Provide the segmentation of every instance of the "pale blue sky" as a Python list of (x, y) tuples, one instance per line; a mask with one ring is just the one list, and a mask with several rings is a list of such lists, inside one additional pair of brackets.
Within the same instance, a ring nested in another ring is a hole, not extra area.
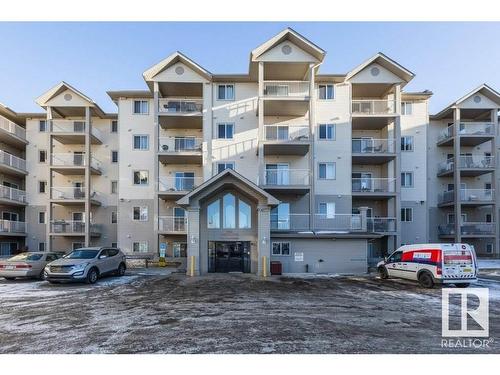
[(414, 80), (406, 87), (407, 91), (430, 89), (434, 94), (430, 106), (431, 113), (435, 113), (455, 99), (484, 82), (500, 91), (500, 49), (498, 39), (500, 35), (500, 23), (368, 23), (328, 22), (304, 23), (300, 22), (240, 23), (201, 22), (197, 23), (128, 23), (106, 22), (102, 23), (0, 23), (0, 35), (2, 54), (0, 61), (0, 101), (18, 112), (41, 111), (34, 102), (35, 98), (60, 81), (65, 80), (92, 98), (105, 110), (115, 112), (116, 108), (106, 94), (106, 90), (129, 89), (146, 89), (142, 74), (148, 68), (173, 52), (179, 50), (213, 73), (247, 73), (250, 51), (286, 27), (291, 27), (328, 52), (320, 69), (320, 73), (345, 73), (380, 50), (416, 74)]

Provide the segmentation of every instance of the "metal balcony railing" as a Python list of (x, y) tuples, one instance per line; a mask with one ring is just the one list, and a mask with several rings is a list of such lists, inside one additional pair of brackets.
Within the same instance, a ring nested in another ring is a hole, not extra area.
[(192, 190), (198, 186), (203, 182), (203, 177), (159, 177), (158, 191), (163, 192), (167, 192), (172, 191), (170, 192), (181, 191), (188, 191)]
[[(57, 219), (50, 221), (50, 229), (51, 233), (64, 234), (80, 234), (85, 235), (85, 221), (77, 221), (60, 219), (60, 220)], [(93, 234), (100, 234), (102, 231), (100, 225), (91, 223), (90, 226), (90, 232)]]
[(294, 214), (282, 215), (271, 213), (270, 218), (270, 226), (271, 230), (278, 231), (306, 231), (310, 230), (310, 214)]
[(459, 158), (459, 168), (474, 169), (495, 168), (495, 161), (493, 156), (486, 156), (482, 154), (478, 154), (466, 155), (462, 154)]
[(370, 154), (385, 153), (395, 153), (396, 150), (395, 147), (396, 142), (395, 139), (383, 139), (361, 138), (353, 138), (352, 141), (352, 153)]
[(309, 81), (264, 81), (264, 97), (306, 97), (310, 96), (310, 85)]
[(352, 192), (361, 193), (391, 193), (395, 192), (396, 184), (396, 178), (352, 178)]
[(175, 216), (158, 216), (158, 229), (160, 232), (164, 232), (183, 233), (187, 231), (187, 217)]
[[(460, 189), (460, 202), (493, 202), (494, 198), (494, 189)], [(438, 195), (438, 203), (447, 203), (454, 202), (455, 195), (455, 191), (446, 191)]]
[(333, 232), (337, 231), (341, 232), (362, 231), (362, 215), (358, 214), (335, 214), (331, 215), (325, 214), (315, 214), (315, 231), (333, 231)]
[(0, 233), (26, 233), (26, 224), (25, 222), (17, 221), (6, 220), (0, 219)]
[[(82, 187), (51, 187), (51, 199), (66, 200), (64, 199), (73, 200), (85, 199), (86, 195), (86, 188)], [(97, 196), (97, 192), (93, 191), (91, 195), (91, 200)]]
[(309, 127), (308, 125), (264, 125), (264, 140), (269, 141), (304, 141), (309, 140), (310, 136)]
[(202, 152), (202, 144), (203, 140), (201, 138), (191, 137), (159, 137), (159, 152), (171, 152), (196, 151)]
[(370, 232), (381, 232), (385, 233), (387, 232), (391, 233), (396, 231), (396, 218), (392, 217), (367, 217), (367, 230)]
[[(86, 129), (86, 120), (70, 120), (58, 119), (56, 120), (50, 120), (50, 128), (53, 133), (69, 133), (84, 134)], [(102, 134), (98, 128), (91, 127), (91, 134), (100, 139), (102, 139)]]
[[(468, 136), (468, 135), (473, 136), (477, 135), (482, 136), (494, 136), (494, 124), (487, 122), (461, 122), (459, 125), (459, 135)], [(449, 126), (441, 132), (438, 137), (438, 141), (442, 141), (454, 137), (454, 130), (455, 124)]]
[(2, 150), (0, 150), (0, 163), (10, 167), (15, 168), (21, 171), (26, 172), (26, 162), (24, 159), (20, 158)]
[[(54, 153), (52, 156), (51, 166), (67, 166), (72, 167), (70, 166), (81, 167), (86, 166), (85, 154), (65, 153)], [(100, 171), (102, 163), (94, 157), (91, 157), (91, 167)]]
[(306, 186), (310, 185), (310, 171), (307, 169), (265, 169), (263, 175), (263, 184), (267, 186)]
[(203, 98), (189, 99), (165, 98), (159, 98), (159, 113), (187, 114), (197, 114), (203, 111)]
[(355, 100), (352, 100), (352, 114), (372, 115), (395, 114), (396, 112), (396, 106), (394, 100), (386, 100), (359, 99)]
[(18, 202), (22, 203), (26, 203), (26, 192), (22, 190), (17, 189), (1, 185), (0, 186), (0, 198), (7, 199)]
[(26, 130), (22, 127), (2, 116), (0, 116), (0, 128), (24, 140), (26, 140)]
[[(487, 222), (465, 222), (460, 225), (461, 235), (495, 235), (495, 223)], [(452, 223), (444, 225), (438, 225), (438, 231), (440, 235), (455, 235), (455, 224)]]

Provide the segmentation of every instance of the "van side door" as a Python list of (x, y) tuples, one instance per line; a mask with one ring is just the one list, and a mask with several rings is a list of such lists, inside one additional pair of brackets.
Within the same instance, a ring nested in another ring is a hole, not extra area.
[(402, 264), (401, 266), (402, 251), (397, 251), (393, 253), (392, 253), (390, 257), (388, 258), (386, 263), (385, 265), (387, 270), (390, 277), (401, 277), (402, 271), (400, 271)]

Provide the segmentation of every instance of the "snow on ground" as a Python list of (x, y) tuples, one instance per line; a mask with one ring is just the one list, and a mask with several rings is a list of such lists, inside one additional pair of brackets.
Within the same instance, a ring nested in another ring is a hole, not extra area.
[(478, 265), (479, 269), (499, 269), (500, 271), (500, 259), (478, 259)]

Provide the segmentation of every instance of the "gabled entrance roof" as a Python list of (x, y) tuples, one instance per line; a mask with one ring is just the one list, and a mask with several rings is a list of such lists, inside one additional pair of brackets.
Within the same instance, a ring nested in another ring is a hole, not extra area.
[(206, 79), (211, 80), (213, 74), (180, 52), (177, 51), (161, 61), (145, 71), (143, 74), (143, 76), (146, 82), (150, 82), (154, 77), (171, 66), (179, 62), (180, 62), (186, 65)]

